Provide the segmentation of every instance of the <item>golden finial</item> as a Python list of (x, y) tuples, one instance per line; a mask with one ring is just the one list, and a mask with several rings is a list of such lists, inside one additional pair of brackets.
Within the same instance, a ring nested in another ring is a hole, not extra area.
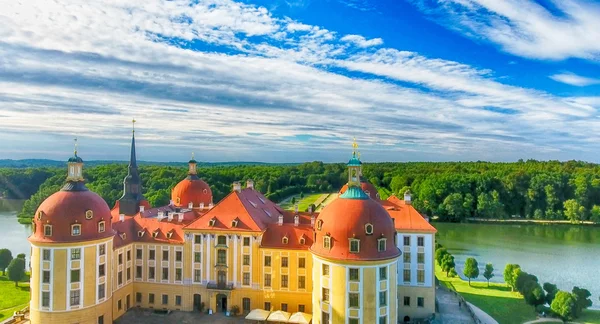
[(74, 154), (76, 157), (78, 148), (78, 142), (77, 142), (78, 140), (76, 136), (74, 139)]
[(352, 143), (353, 151), (353, 156), (356, 156), (358, 152), (358, 145), (356, 141), (356, 139), (354, 136), (353, 141), (353, 145)]
[(195, 155), (193, 151), (191, 155), (192, 158), (190, 159), (194, 160)]
[(134, 119), (132, 119), (132, 131), (134, 134), (135, 130), (135, 126), (136, 120)]

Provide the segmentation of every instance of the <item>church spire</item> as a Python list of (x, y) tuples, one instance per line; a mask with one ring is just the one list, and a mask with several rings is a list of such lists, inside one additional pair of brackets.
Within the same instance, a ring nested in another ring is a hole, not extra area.
[(119, 213), (127, 215), (135, 215), (139, 210), (140, 202), (145, 199), (142, 194), (142, 184), (137, 165), (135, 146), (135, 118), (132, 121), (132, 139), (131, 144), (130, 159), (128, 167), (128, 173), (123, 182), (124, 185), (123, 194), (119, 201)]

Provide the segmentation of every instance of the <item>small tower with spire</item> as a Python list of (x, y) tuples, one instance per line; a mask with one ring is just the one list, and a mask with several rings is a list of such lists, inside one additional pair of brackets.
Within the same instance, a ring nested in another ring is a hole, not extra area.
[(194, 156), (194, 152), (192, 152), (191, 161), (190, 159), (188, 163), (189, 167), (188, 176), (186, 179), (191, 180), (196, 180), (200, 178), (197, 175), (197, 161), (196, 161)]
[(77, 155), (77, 151), (78, 147), (77, 138), (74, 138), (74, 153), (73, 157), (69, 158), (68, 163), (68, 170), (67, 181), (74, 182), (83, 181), (83, 176), (82, 172), (83, 160)]
[(353, 150), (352, 157), (347, 164), (349, 173), (348, 184), (349, 187), (354, 187), (352, 186), (360, 187), (360, 178), (362, 163), (360, 160), (360, 154), (358, 151), (358, 146), (355, 137), (352, 144)]
[(128, 168), (128, 173), (123, 182), (124, 186), (123, 194), (119, 200), (119, 214), (134, 215), (139, 211), (140, 202), (146, 199), (142, 196), (142, 185), (139, 173), (136, 159), (135, 140), (135, 118), (132, 121), (132, 137), (130, 157)]

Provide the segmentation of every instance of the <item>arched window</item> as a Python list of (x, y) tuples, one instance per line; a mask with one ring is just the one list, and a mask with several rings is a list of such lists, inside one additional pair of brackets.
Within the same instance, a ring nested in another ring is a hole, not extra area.
[(323, 221), (324, 220), (318, 220), (317, 223), (317, 230), (321, 230), (322, 229)]
[(87, 210), (85, 213), (85, 218), (88, 219), (88, 220), (93, 218), (93, 211), (91, 210)]
[(324, 237), (323, 235), (323, 247), (326, 249), (331, 249), (331, 237), (329, 235), (325, 235)]
[(372, 224), (369, 223), (365, 225), (365, 233), (368, 235), (372, 235), (374, 230), (374, 229)]
[(46, 224), (44, 226), (44, 236), (52, 236), (52, 225)]
[(207, 189), (203, 189), (203, 193), (206, 194), (208, 193), (208, 190)]
[(180, 197), (177, 197), (176, 200), (176, 204), (180, 204), (181, 201)]
[(38, 220), (41, 220), (43, 216), (45, 216), (44, 212), (43, 211), (39, 211), (37, 217)]
[(79, 224), (74, 224), (71, 226), (71, 230), (72, 236), (77, 236), (81, 235), (81, 225)]
[(288, 237), (286, 236), (285, 235), (282, 239), (282, 244), (288, 244)]
[(359, 253), (360, 251), (360, 241), (359, 239), (351, 238), (349, 240), (349, 252), (352, 253)]
[(101, 233), (105, 232), (105, 221), (100, 221), (98, 224), (98, 232)]
[(386, 243), (387, 239), (385, 238), (381, 238), (379, 239), (378, 240), (378, 250), (379, 252), (383, 252), (386, 251)]
[(303, 245), (305, 244), (305, 238), (303, 237), (301, 237), (299, 241), (300, 244)]

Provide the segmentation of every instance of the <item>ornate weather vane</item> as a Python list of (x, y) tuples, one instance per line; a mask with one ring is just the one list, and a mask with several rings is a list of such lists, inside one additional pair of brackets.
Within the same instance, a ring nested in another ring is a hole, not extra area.
[(358, 152), (358, 145), (356, 141), (356, 140), (355, 136), (353, 139), (353, 145), (352, 143), (353, 151), (353, 156), (356, 156)]
[(75, 156), (77, 155), (78, 147), (78, 140), (76, 136), (74, 139), (74, 152)]

